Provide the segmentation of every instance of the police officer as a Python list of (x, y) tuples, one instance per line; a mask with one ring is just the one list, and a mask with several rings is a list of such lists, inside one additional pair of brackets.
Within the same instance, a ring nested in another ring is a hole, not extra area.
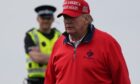
[(26, 57), (26, 67), (28, 72), (28, 76), (27, 80), (28, 84), (43, 84), (44, 82), (44, 72), (48, 63), (48, 60), (53, 48), (54, 44), (60, 35), (61, 33), (55, 28), (51, 28), (51, 26), (54, 21), (54, 13), (56, 10), (57, 9), (53, 6), (47, 5), (42, 5), (35, 8), (35, 12), (38, 14), (37, 19), (37, 20), (39, 24), (39, 28), (33, 28), (29, 30), (26, 34), (24, 41), (25, 45)]

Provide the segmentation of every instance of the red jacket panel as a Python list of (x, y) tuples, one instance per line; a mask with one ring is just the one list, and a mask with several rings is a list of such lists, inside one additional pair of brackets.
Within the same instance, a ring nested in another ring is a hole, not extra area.
[[(120, 47), (116, 40), (108, 34), (97, 29), (93, 29), (95, 30), (88, 30), (90, 31), (87, 35), (87, 39), (85, 39), (85, 41), (79, 44), (77, 48), (74, 48), (69, 42), (65, 42), (65, 41), (67, 38), (66, 36), (62, 35), (58, 40), (55, 45), (50, 59), (48, 68), (47, 68), (45, 80), (45, 84), (130, 84), (130, 82), (127, 67)], [(92, 33), (91, 36), (88, 37), (89, 33)]]

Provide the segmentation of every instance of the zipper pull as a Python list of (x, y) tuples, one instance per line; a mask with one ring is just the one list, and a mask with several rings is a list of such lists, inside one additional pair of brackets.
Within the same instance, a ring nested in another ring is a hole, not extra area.
[(74, 59), (76, 59), (76, 48), (74, 46)]

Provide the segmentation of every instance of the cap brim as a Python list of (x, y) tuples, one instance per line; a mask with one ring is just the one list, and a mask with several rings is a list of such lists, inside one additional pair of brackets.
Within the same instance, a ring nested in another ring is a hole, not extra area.
[(51, 14), (43, 14), (38, 16), (48, 19), (52, 18), (54, 16)]
[(68, 10), (63, 11), (62, 13), (58, 14), (57, 18), (61, 17), (62, 15), (66, 15), (72, 17), (77, 17), (81, 15), (81, 13), (76, 12)]

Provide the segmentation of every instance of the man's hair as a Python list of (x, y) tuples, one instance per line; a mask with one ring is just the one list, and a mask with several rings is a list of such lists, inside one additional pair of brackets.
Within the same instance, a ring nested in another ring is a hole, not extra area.
[(82, 16), (87, 20), (90, 25), (93, 21), (93, 19), (91, 15), (89, 14), (83, 14)]

